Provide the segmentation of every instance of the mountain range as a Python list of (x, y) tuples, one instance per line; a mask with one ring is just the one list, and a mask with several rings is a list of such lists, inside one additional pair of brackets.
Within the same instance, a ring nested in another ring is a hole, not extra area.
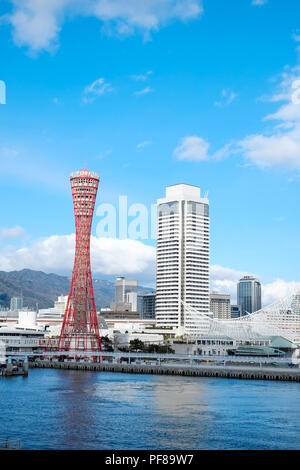
[[(28, 269), (10, 272), (0, 271), (0, 307), (10, 307), (10, 301), (11, 297), (18, 297), (23, 296), (23, 302), (24, 306), (35, 310), (37, 304), (39, 309), (53, 307), (54, 302), (59, 295), (68, 295), (70, 284), (70, 278), (52, 273), (48, 274), (41, 271), (37, 271)], [(115, 293), (115, 284), (109, 280), (93, 279), (93, 283), (96, 307), (98, 309), (109, 305), (114, 299)], [(145, 293), (153, 291), (153, 289), (139, 286), (139, 293)]]

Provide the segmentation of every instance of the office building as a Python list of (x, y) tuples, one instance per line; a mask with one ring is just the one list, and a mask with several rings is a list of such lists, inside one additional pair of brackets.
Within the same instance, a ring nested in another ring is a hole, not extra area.
[(241, 317), (241, 307), (238, 305), (231, 305), (231, 317), (232, 319)]
[(10, 309), (11, 311), (15, 311), (23, 309), (23, 298), (21, 297), (12, 297), (10, 303)]
[(241, 308), (242, 317), (248, 313), (252, 313), (257, 311), (261, 309), (261, 284), (258, 279), (252, 276), (245, 276), (238, 282), (237, 289), (237, 303)]
[(115, 301), (110, 304), (111, 309), (117, 311), (137, 311), (137, 298), (138, 280), (129, 280), (122, 277), (117, 277), (115, 284)]
[(155, 319), (155, 300), (156, 296), (155, 291), (151, 293), (142, 295), (138, 295), (138, 302), (137, 300), (138, 307), (138, 311), (140, 315), (140, 318), (145, 319)]
[(210, 296), (210, 310), (213, 314), (213, 317), (219, 319), (230, 319), (231, 317), (230, 295), (224, 294), (220, 294), (216, 292), (213, 292)]
[[(209, 290), (209, 202), (206, 197), (201, 198), (200, 187), (183, 184), (177, 184), (166, 188), (166, 197), (158, 200), (157, 245), (156, 290), (156, 318), (157, 326), (180, 328), (184, 332), (190, 332), (196, 328), (200, 317), (199, 313), (208, 314), (210, 309)], [(192, 319), (183, 303), (194, 308)]]

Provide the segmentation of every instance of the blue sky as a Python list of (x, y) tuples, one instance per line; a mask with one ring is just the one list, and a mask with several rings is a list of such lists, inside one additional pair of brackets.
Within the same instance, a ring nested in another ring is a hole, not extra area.
[[(128, 195), (128, 203), (151, 204), (164, 195), (166, 185), (182, 182), (200, 186), (203, 192), (208, 189), (211, 209), (211, 262), (216, 287), (231, 292), (238, 276), (245, 272), (257, 274), (269, 289), (270, 299), (277, 293), (279, 278), (282, 290), (288, 283), (300, 280), (299, 170), (300, 166), (300, 104), (292, 103), (293, 84), (299, 77), (300, 3), (293, 0), (254, 1), (250, 0), (163, 0), (113, 0), (108, 3), (103, 0), (55, 0), (51, 5), (45, 0), (0, 0), (0, 79), (6, 82), (6, 105), (0, 105), (0, 186), (2, 206), (0, 249), (0, 271), (30, 267), (48, 272), (67, 272), (71, 269), (74, 223), (68, 173), (84, 167), (100, 173), (101, 179), (97, 202), (116, 204), (120, 195)], [(132, 265), (128, 268), (128, 241), (106, 241), (106, 250), (95, 240), (95, 249), (102, 253), (94, 262), (96, 272), (103, 278), (124, 274), (149, 283), (154, 279), (153, 239), (131, 243)], [(110, 262), (117, 246), (119, 263)], [(95, 215), (93, 229), (95, 238), (98, 219)], [(45, 257), (54, 258), (51, 250), (55, 250), (55, 260), (50, 264)]]

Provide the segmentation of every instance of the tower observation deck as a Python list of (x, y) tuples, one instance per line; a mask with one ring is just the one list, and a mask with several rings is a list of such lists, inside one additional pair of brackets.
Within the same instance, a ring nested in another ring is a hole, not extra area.
[(58, 345), (58, 350), (65, 351), (71, 350), (80, 351), (101, 351), (101, 343), (97, 318), (95, 304), (91, 272), (90, 259), (90, 237), (93, 214), (99, 181), (99, 174), (85, 170), (81, 170), (70, 174), (70, 178), (74, 208), (76, 235), (75, 256), (71, 282), (66, 309), (64, 317)]

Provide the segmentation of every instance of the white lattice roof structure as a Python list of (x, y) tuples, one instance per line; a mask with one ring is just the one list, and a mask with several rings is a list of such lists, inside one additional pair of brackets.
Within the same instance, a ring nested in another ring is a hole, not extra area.
[(293, 291), (284, 298), (256, 312), (238, 318), (226, 320), (221, 320), (204, 315), (191, 306), (183, 302), (182, 303), (185, 310), (185, 323), (184, 327), (185, 333), (189, 336), (196, 337), (199, 335), (228, 336), (237, 340), (251, 340), (264, 336), (281, 336), (297, 344), (300, 344), (300, 293)]

